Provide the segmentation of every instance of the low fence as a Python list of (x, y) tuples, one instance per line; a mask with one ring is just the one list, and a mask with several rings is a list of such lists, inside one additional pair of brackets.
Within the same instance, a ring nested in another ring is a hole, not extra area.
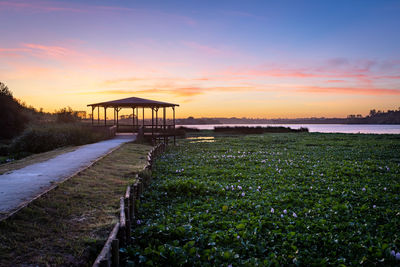
[(148, 186), (151, 180), (151, 172), (154, 159), (156, 158), (165, 151), (166, 147), (165, 143), (161, 143), (153, 148), (148, 154), (147, 159), (147, 163), (144, 170), (146, 175), (137, 175), (134, 184), (128, 185), (124, 196), (120, 198), (119, 220), (115, 225), (108, 238), (103, 248), (93, 264), (93, 267), (119, 266), (119, 248), (130, 244), (131, 240), (131, 225), (135, 220), (137, 218), (139, 201), (138, 201), (146, 186)]

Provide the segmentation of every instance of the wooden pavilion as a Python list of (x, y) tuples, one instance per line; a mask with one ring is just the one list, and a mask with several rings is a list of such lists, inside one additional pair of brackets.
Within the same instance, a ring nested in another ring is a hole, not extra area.
[[(95, 125), (94, 113), (97, 107), (97, 124), (98, 126), (102, 125), (100, 118), (100, 108), (104, 109), (104, 126), (107, 127), (107, 109), (112, 108), (114, 113), (113, 118), (113, 125), (117, 127), (117, 132), (119, 132), (121, 128), (130, 129), (131, 132), (146, 135), (151, 135), (152, 140), (155, 141), (162, 139), (166, 142), (173, 135), (175, 143), (175, 107), (180, 106), (177, 104), (169, 103), (134, 97), (86, 105), (92, 107), (92, 125)], [(119, 113), (122, 109), (132, 109), (132, 120), (130, 125), (120, 125)], [(168, 125), (166, 117), (167, 108), (171, 108), (174, 116)], [(151, 123), (145, 123), (145, 109), (151, 109)], [(159, 119), (158, 112), (161, 108), (163, 112), (162, 117)], [(142, 121), (139, 120), (139, 112), (141, 109)]]

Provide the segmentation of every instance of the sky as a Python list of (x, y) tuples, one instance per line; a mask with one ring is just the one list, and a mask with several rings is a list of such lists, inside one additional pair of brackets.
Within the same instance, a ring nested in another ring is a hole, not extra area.
[(17, 98), (33, 106), (50, 112), (68, 106), (76, 110), (91, 111), (87, 104), (130, 97), (138, 97), (180, 104), (176, 117), (240, 117), (263, 118), (341, 117), (351, 114), (367, 115), (371, 109), (386, 110), (400, 108), (400, 1), (339, 0), (335, 1), (232, 1), (133, 1), (127, 0), (101, 1), (38, 1), (34, 0), (0, 1), (0, 81), (6, 84)]

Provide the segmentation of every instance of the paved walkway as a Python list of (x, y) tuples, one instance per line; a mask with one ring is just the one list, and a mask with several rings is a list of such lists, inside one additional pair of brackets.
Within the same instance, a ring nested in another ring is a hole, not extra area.
[(58, 156), (49, 160), (39, 163), (33, 164), (23, 168), (0, 175), (0, 215), (14, 210), (24, 203), (32, 199), (52, 186), (56, 182), (61, 181), (72, 175), (78, 171), (88, 166), (97, 159), (104, 155), (111, 150), (126, 142), (133, 141), (136, 136), (132, 135), (119, 135), (112, 139), (82, 146), (75, 150)]

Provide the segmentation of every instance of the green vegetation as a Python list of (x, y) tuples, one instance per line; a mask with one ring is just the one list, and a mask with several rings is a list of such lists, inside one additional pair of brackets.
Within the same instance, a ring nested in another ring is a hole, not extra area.
[(43, 197), (35, 201), (12, 217), (0, 223), (0, 266), (90, 266), (100, 251), (112, 228), (118, 219), (119, 198), (125, 193), (127, 183), (132, 183), (136, 173), (145, 167), (147, 154), (151, 147), (146, 145), (127, 143), (88, 169), (73, 177)]
[(134, 245), (125, 249), (130, 260), (139, 265), (166, 266), (170, 265), (193, 266), (251, 266), (312, 265), (316, 266), (331, 265), (337, 266), (372, 265), (396, 265), (392, 252), (400, 252), (400, 195), (400, 135), (365, 135), (290, 133), (207, 138), (195, 138), (180, 141), (178, 145), (156, 161), (153, 174), (155, 178), (141, 200), (140, 217), (133, 229)]
[(90, 125), (86, 125), (79, 123), (49, 123), (41, 125), (37, 125), (27, 128), (21, 135), (14, 139), (10, 147), (10, 151), (13, 153), (29, 152), (30, 153), (39, 153), (55, 149), (61, 147), (75, 145), (81, 145), (100, 141), (109, 137), (107, 129), (100, 127), (98, 131), (94, 131)]

